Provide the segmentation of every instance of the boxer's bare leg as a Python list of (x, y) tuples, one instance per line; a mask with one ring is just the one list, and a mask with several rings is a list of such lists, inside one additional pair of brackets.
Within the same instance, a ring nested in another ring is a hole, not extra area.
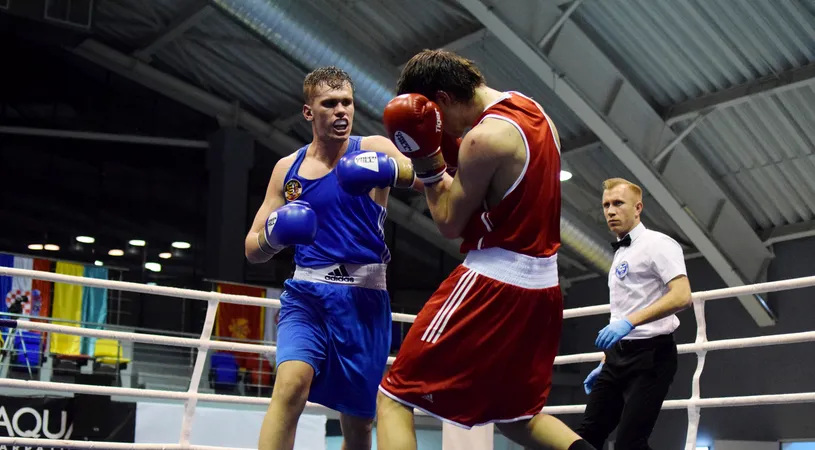
[(380, 392), (377, 398), (377, 448), (380, 450), (417, 450), (417, 443), (415, 433), (413, 409), (393, 400)]
[(509, 439), (529, 449), (536, 449), (547, 450), (551, 449), (560, 450), (570, 450), (575, 442), (581, 440), (580, 436), (558, 419), (546, 414), (539, 414), (529, 420), (506, 423), (499, 423), (495, 426)]
[(258, 450), (269, 450), (292, 449), (294, 445), (295, 435), (297, 424), (307, 401), (314, 372), (312, 366), (302, 361), (287, 361), (280, 364), (278, 368), (270, 404), (263, 420), (258, 445)]
[(341, 450), (370, 450), (372, 445), (372, 436), (373, 420), (341, 413), (340, 418), (340, 422), (343, 438)]

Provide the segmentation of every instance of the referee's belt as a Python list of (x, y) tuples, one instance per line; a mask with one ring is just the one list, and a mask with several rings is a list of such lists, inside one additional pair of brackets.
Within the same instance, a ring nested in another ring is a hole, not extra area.
[(654, 337), (642, 339), (622, 339), (615, 345), (621, 352), (635, 351), (660, 347), (669, 344), (675, 344), (672, 332), (668, 334), (660, 335)]

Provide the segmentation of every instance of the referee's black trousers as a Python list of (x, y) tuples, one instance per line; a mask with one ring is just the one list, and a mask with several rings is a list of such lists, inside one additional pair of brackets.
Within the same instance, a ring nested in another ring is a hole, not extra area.
[(607, 438), (616, 427), (617, 433), (614, 450), (651, 450), (648, 441), (677, 369), (677, 350), (672, 335), (662, 335), (650, 339), (634, 340), (622, 340), (606, 351), (606, 361), (592, 388), (582, 422), (575, 431), (585, 440), (597, 449), (602, 449)]

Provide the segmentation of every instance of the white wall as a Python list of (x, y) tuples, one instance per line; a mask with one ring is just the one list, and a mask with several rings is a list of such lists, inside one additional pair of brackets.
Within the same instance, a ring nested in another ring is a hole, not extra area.
[[(235, 449), (256, 449), (261, 425), (265, 412), (261, 410), (235, 409), (208, 407), (198, 407), (195, 411), (190, 443), (198, 445), (219, 446)], [(178, 443), (180, 435), (184, 412), (183, 404), (140, 402), (137, 405), (135, 439), (135, 443)], [(322, 450), (326, 448), (326, 416), (303, 414), (298, 423), (294, 450)]]

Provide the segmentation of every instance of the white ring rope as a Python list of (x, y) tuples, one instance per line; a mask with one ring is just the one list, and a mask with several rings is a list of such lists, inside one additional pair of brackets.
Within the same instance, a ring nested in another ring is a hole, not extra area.
[[(37, 445), (59, 446), (69, 448), (151, 449), (222, 449), (222, 447), (195, 446), (189, 444), (189, 434), (197, 400), (235, 404), (268, 405), (269, 398), (235, 396), (219, 394), (202, 394), (197, 392), (206, 358), (209, 349), (274, 354), (276, 346), (210, 341), (215, 314), (219, 302), (280, 308), (280, 301), (255, 297), (159, 286), (149, 286), (137, 283), (80, 277), (40, 271), (0, 267), (0, 275), (38, 279), (56, 282), (157, 295), (208, 301), (207, 314), (201, 337), (197, 339), (82, 328), (38, 322), (0, 319), (0, 326), (84, 336), (194, 348), (199, 349), (188, 390), (184, 392), (153, 390), (7, 379), (0, 379), (0, 386), (10, 388), (176, 400), (185, 401), (184, 419), (179, 444), (123, 444), (81, 441), (59, 441), (44, 439), (10, 438), (0, 437), (0, 444)], [(815, 331), (713, 341), (707, 341), (704, 311), (704, 301), (815, 286), (815, 276), (792, 279), (693, 293), (694, 309), (697, 321), (697, 335), (695, 343), (677, 345), (678, 354), (696, 353), (698, 360), (692, 383), (691, 399), (664, 401), (663, 409), (687, 409), (689, 422), (685, 450), (694, 450), (701, 408), (815, 402), (815, 392), (803, 393), (713, 398), (701, 398), (699, 381), (703, 370), (705, 356), (708, 351), (808, 342), (815, 341)], [(564, 319), (610, 313), (609, 304), (563, 310)], [(602, 360), (603, 352), (556, 356), (555, 363), (560, 365)], [(545, 406), (543, 412), (550, 414), (574, 414), (583, 412), (586, 405)], [(413, 323), (417, 316), (405, 314), (393, 313), (393, 321)], [(306, 408), (319, 410), (327, 408), (309, 402)], [(394, 358), (390, 357), (387, 363), (392, 364)]]
[[(0, 444), (22, 446), (26, 448), (37, 447), (41, 447), (47, 444), (48, 448), (67, 448), (90, 449), (109, 449), (113, 450), (124, 449), (153, 450), (173, 450), (177, 449), (190, 450), (224, 450), (225, 447), (193, 445), (169, 444), (139, 444), (85, 441), (56, 440), (37, 438), (22, 438), (0, 437)], [(247, 449), (235, 448), (234, 450), (253, 450)]]
[[(30, 278), (62, 283), (165, 296), (207, 301), (214, 300), (229, 303), (280, 308), (280, 301), (241, 295), (201, 291), (181, 288), (161, 286), (150, 286), (138, 283), (90, 278), (39, 271), (6, 267), (0, 267), (0, 275), (15, 277)], [(797, 278), (693, 293), (693, 298), (704, 301), (762, 293), (782, 291), (806, 287), (815, 285), (815, 276)], [(601, 305), (564, 310), (563, 319), (603, 314), (610, 312), (610, 305)], [(393, 313), (393, 321), (413, 323), (416, 315)]]

